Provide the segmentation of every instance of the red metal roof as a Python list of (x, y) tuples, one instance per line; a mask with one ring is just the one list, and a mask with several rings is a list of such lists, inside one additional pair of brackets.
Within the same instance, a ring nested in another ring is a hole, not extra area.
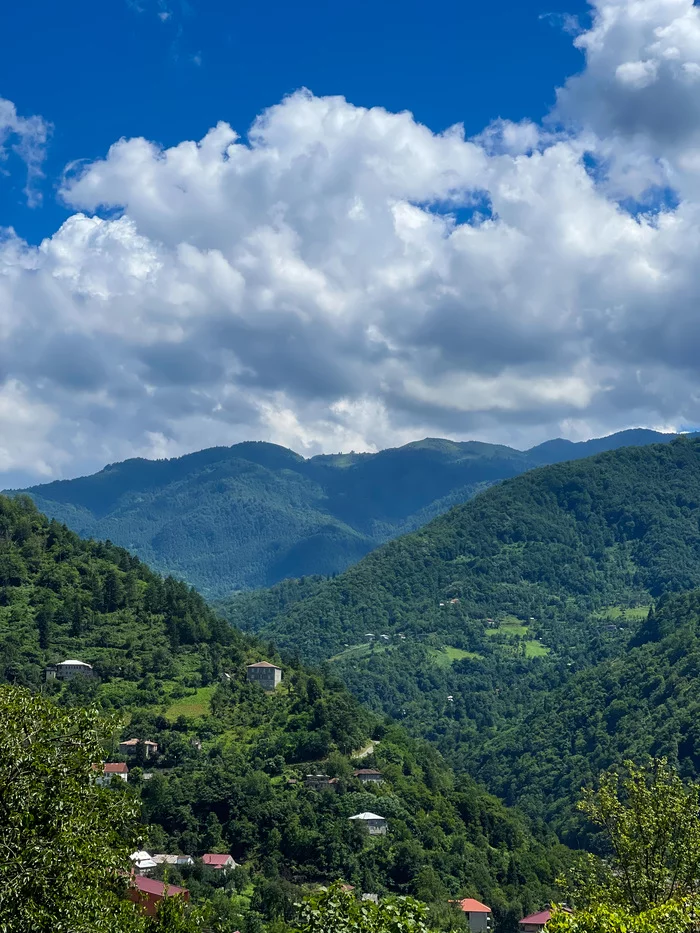
[(521, 919), (520, 924), (546, 924), (551, 918), (551, 910), (544, 910)]
[(101, 771), (106, 774), (128, 774), (128, 767), (126, 763), (116, 762), (118, 763), (94, 763), (92, 766), (92, 770)]
[(167, 887), (167, 896), (171, 896), (188, 893), (186, 889), (173, 884), (165, 884), (162, 882), (142, 875), (134, 874), (131, 879), (132, 885), (142, 892), (148, 894), (161, 897), (165, 897)]
[(204, 854), (201, 859), (205, 865), (214, 866), (225, 866), (228, 860), (232, 858), (229, 854)]
[(458, 904), (462, 911), (470, 913), (472, 912), (477, 913), (491, 913), (491, 908), (472, 898), (465, 898), (456, 902)]

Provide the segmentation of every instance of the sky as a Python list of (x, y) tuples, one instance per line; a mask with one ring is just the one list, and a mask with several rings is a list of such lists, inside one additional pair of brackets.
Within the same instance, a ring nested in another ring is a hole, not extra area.
[(700, 426), (700, 8), (690, 0), (536, 0), (481, 5), (461, 0), (226, 4), (209, 0), (76, 0), (68, 6), (28, 0), (3, 12), (0, 52), (0, 486), (7, 488), (90, 472), (129, 456), (164, 457), (252, 438), (279, 443), (304, 453), (383, 449), (426, 436), (480, 439), (525, 448), (557, 435), (577, 440), (635, 426), (679, 431)]

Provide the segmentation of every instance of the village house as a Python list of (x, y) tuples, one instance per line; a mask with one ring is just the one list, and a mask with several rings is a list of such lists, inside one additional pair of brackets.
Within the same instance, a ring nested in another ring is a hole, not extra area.
[(99, 772), (95, 777), (95, 783), (101, 786), (108, 786), (112, 781), (115, 776), (127, 783), (129, 771), (127, 764), (122, 762), (112, 763), (107, 763), (96, 763), (92, 765), (93, 770)]
[(267, 691), (273, 691), (282, 682), (282, 670), (278, 667), (266, 661), (261, 661), (247, 666), (247, 681), (257, 684)]
[(146, 850), (141, 850), (131, 854), (130, 859), (136, 871), (140, 873), (147, 873), (157, 867), (157, 864), (150, 854)]
[(166, 864), (167, 865), (177, 867), (190, 867), (194, 866), (194, 861), (192, 857), (188, 855), (173, 854), (175, 855), (160, 853), (162, 854), (153, 854), (152, 859), (156, 865)]
[(305, 776), (304, 781), (305, 785), (315, 790), (331, 789), (333, 790), (337, 789), (338, 782), (338, 778), (332, 778), (324, 774), (309, 774)]
[(383, 779), (382, 772), (379, 770), (368, 768), (354, 770), (353, 774), (362, 784), (378, 783), (382, 783)]
[(465, 914), (471, 933), (484, 933), (491, 930), (492, 926), (492, 915), (490, 907), (487, 906), (472, 898), (465, 898), (460, 900), (451, 902), (461, 910)]
[(202, 860), (203, 864), (215, 870), (224, 871), (229, 871), (239, 866), (229, 854), (220, 854), (208, 853), (202, 856)]
[(363, 812), (350, 817), (349, 820), (354, 821), (359, 821), (365, 828), (369, 835), (386, 835), (387, 831), (387, 820), (382, 816), (369, 812)]
[(94, 672), (91, 665), (79, 660), (73, 659), (69, 659), (57, 664), (48, 666), (45, 671), (46, 680), (54, 679), (65, 680), (70, 680), (77, 676), (90, 677), (95, 677)]
[(139, 904), (148, 916), (154, 916), (157, 912), (159, 905), (165, 897), (170, 896), (181, 895), (185, 901), (189, 901), (189, 891), (176, 885), (168, 884), (136, 874), (132, 876), (127, 896), (134, 903)]
[[(520, 933), (539, 933), (545, 929), (552, 915), (551, 910), (548, 908), (523, 918), (519, 923), (519, 927)], [(562, 908), (569, 912), (568, 908)]]
[(150, 758), (152, 754), (157, 754), (158, 750), (158, 744), (149, 740), (143, 740), (139, 738), (132, 738), (119, 743), (119, 750), (122, 754), (131, 755), (135, 755), (140, 744), (144, 746), (146, 759)]

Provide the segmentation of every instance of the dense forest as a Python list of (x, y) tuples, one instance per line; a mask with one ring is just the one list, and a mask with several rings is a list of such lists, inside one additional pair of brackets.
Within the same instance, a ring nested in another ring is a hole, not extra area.
[(578, 626), (606, 607), (646, 605), (664, 593), (700, 586), (700, 441), (682, 438), (667, 445), (622, 449), (583, 460), (541, 468), (493, 487), (466, 504), (454, 508), (415, 533), (384, 545), (341, 575), (316, 587), (314, 580), (296, 589), (286, 586), (229, 600), (225, 607), (230, 618), (243, 627), (257, 626), (261, 632), (309, 658), (326, 659), (363, 642), (368, 634), (417, 639), (436, 632), (446, 638), (472, 632), (477, 640), (491, 622), (509, 618), (528, 626), (545, 645), (560, 650), (578, 641)]
[(666, 446), (624, 449), (579, 462), (547, 467), (504, 483), (431, 523), (419, 532), (388, 544), (333, 581), (310, 577), (225, 601), (229, 617), (300, 653), (326, 659), (329, 669), (340, 675), (364, 704), (401, 721), (413, 733), (433, 742), (458, 770), (467, 770), (508, 803), (516, 803), (534, 819), (545, 819), (570, 845), (590, 844), (573, 805), (581, 789), (602, 769), (628, 755), (667, 754), (687, 777), (697, 777), (700, 747), (697, 725), (697, 588), (700, 583), (700, 442), (681, 438)]
[[(144, 826), (144, 845), (151, 851), (199, 856), (206, 852), (230, 852), (241, 866), (226, 877), (196, 864), (192, 869), (171, 869), (170, 882), (184, 881), (196, 900), (210, 902), (223, 928), (251, 933), (278, 928), (305, 890), (339, 879), (369, 893), (415, 894), (430, 904), (433, 929), (460, 929), (461, 918), (447, 903), (450, 897), (475, 896), (490, 900), (500, 930), (515, 930), (519, 916), (552, 898), (555, 879), (569, 856), (549, 829), (497, 801), (467, 776), (456, 777), (437, 751), (360, 706), (333, 672), (313, 671), (228, 626), (184, 583), (158, 577), (136, 558), (112, 545), (83, 541), (59, 523), (41, 516), (28, 498), (0, 499), (0, 680), (40, 691), (66, 709), (92, 704), (117, 717), (105, 758), (122, 761), (117, 741), (135, 737), (157, 743), (157, 753), (132, 759), (128, 785), (119, 782), (114, 792), (138, 795)], [(280, 664), (283, 682), (272, 695), (246, 680), (246, 664), (263, 658)], [(45, 667), (69, 657), (92, 663), (96, 677), (44, 680)], [(364, 811), (377, 812), (389, 822), (387, 836), (370, 838), (348, 817)], [(373, 767), (382, 771), (383, 783), (368, 788), (352, 773), (359, 767)], [(318, 789), (306, 786), (304, 775), (322, 772), (338, 780)]]
[(92, 476), (46, 484), (26, 490), (43, 512), (61, 521), (83, 536), (112, 541), (129, 549), (158, 570), (186, 580), (208, 597), (222, 597), (238, 590), (268, 586), (288, 577), (341, 572), (377, 545), (414, 529), (492, 484), (544, 464), (573, 459), (625, 445), (669, 441), (673, 436), (640, 429), (578, 444), (556, 439), (524, 452), (497, 445), (429, 439), (373, 454), (341, 454), (305, 459), (290, 450), (267, 443), (242, 443), (229, 448), (213, 448), (170, 460), (152, 461), (136, 459), (110, 465)]

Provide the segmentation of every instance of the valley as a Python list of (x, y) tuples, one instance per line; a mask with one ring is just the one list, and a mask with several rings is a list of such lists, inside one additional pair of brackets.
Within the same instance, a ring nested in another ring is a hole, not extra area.
[[(281, 933), (304, 895), (338, 879), (366, 893), (412, 895), (428, 904), (432, 930), (466, 930), (465, 919), (448, 906), (453, 897), (487, 900), (499, 933), (514, 931), (521, 917), (558, 897), (557, 878), (580, 850), (596, 850), (599, 837), (575, 807), (582, 788), (627, 757), (666, 756), (687, 781), (700, 778), (699, 690), (700, 655), (700, 440), (681, 438), (662, 445), (625, 448), (536, 470), (504, 481), (411, 533), (384, 544), (336, 577), (307, 576), (219, 601), (213, 609), (186, 583), (156, 574), (129, 552), (108, 542), (82, 540), (57, 521), (43, 517), (28, 497), (0, 498), (0, 679), (46, 695), (65, 710), (93, 704), (120, 723), (104, 759), (129, 774), (121, 791), (138, 798), (146, 851), (189, 855), (194, 865), (168, 869), (170, 878), (215, 912), (221, 931)], [(198, 858), (229, 854), (238, 866), (227, 883), (197, 867)], [(91, 676), (61, 680), (47, 676), (66, 658), (90, 668)], [(277, 668), (282, 681), (266, 691), (250, 680), (250, 667)], [(152, 742), (155, 754), (135, 761), (118, 746), (127, 739)], [(362, 834), (354, 817), (381, 821), (377, 837)], [(361, 782), (362, 768), (381, 777), (372, 787)]]

